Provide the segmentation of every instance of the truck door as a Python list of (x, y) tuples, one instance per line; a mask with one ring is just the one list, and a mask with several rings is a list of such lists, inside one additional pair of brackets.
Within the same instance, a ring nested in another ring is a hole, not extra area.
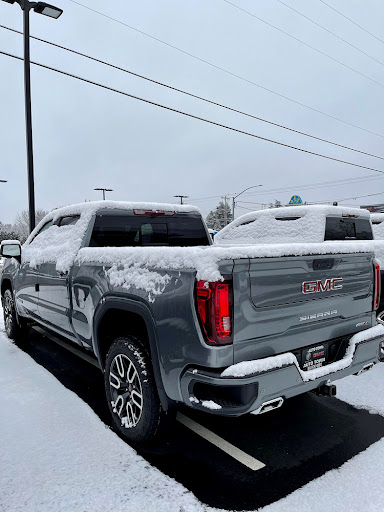
[[(69, 272), (61, 272), (56, 269), (56, 263), (44, 263), (38, 266), (39, 280), (39, 288), (38, 313), (42, 321), (68, 336), (73, 336), (71, 325), (71, 311), (69, 287)], [(66, 225), (75, 224), (80, 216), (68, 216), (60, 218), (57, 222), (59, 227)]]
[[(18, 310), (22, 312), (24, 311), (28, 316), (35, 317), (38, 315), (39, 283), (39, 269), (30, 265), (28, 261), (23, 261), (23, 257), (21, 263), (21, 264), (15, 276), (16, 301)], [(35, 236), (30, 245), (33, 247), (34, 242), (41, 233), (49, 228), (53, 225), (53, 219), (44, 224), (40, 230)]]

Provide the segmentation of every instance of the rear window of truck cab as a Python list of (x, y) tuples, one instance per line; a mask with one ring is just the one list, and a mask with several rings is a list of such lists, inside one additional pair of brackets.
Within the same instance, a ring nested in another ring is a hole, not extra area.
[(193, 246), (210, 245), (209, 236), (201, 218), (197, 216), (186, 216), (175, 214), (156, 216), (155, 214), (137, 215), (111, 215), (99, 214), (96, 217), (90, 242), (90, 247), (112, 247), (157, 246)]
[(372, 228), (369, 219), (363, 218), (359, 218), (355, 216), (335, 217), (331, 216), (326, 218), (325, 237), (325, 241), (340, 240), (373, 240)]

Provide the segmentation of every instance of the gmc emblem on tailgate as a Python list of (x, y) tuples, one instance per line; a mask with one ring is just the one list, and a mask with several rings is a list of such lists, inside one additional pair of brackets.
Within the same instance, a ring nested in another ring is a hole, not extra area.
[(340, 283), (344, 280), (341, 278), (332, 278), (330, 279), (326, 279), (324, 282), (320, 280), (314, 281), (302, 282), (302, 294), (308, 294), (329, 291), (336, 290), (340, 290), (344, 287)]

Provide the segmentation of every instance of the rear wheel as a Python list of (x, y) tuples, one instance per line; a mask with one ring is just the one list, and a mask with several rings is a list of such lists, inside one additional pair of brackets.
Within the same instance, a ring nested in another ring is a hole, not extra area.
[(151, 360), (144, 346), (135, 337), (120, 337), (113, 342), (106, 358), (105, 375), (105, 387), (108, 404), (114, 423), (121, 434), (131, 442), (139, 444), (146, 444), (159, 439), (165, 430), (165, 425), (169, 426), (171, 419), (171, 411), (165, 412), (162, 407), (158, 394), (153, 374)]
[(7, 336), (11, 339), (23, 342), (25, 342), (28, 334), (27, 330), (28, 326), (24, 319), (18, 319), (16, 311), (13, 293), (10, 289), (6, 289), (4, 293), (3, 298), (3, 312), (5, 329)]

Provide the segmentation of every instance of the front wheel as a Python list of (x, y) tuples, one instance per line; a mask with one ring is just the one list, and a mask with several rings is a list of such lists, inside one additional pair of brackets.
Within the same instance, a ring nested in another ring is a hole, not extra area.
[(25, 341), (27, 337), (27, 324), (20, 318), (21, 323), (19, 323), (17, 316), (13, 294), (11, 290), (7, 289), (4, 293), (3, 298), (3, 313), (5, 329), (7, 336), (11, 339), (19, 341)]
[(144, 346), (134, 337), (120, 337), (113, 342), (106, 358), (105, 375), (105, 387), (108, 404), (114, 423), (121, 434), (131, 442), (139, 444), (147, 444), (158, 439), (164, 431), (165, 424), (169, 425), (171, 413), (163, 410), (158, 394), (153, 374), (151, 360)]

